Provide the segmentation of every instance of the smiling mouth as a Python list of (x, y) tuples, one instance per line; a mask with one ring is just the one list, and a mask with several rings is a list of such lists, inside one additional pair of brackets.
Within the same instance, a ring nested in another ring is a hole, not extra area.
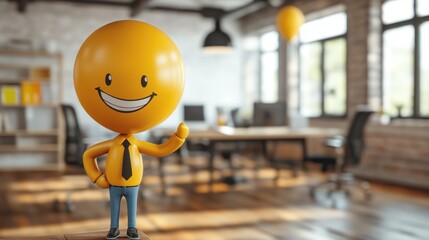
[(145, 107), (152, 100), (154, 96), (158, 95), (152, 91), (152, 94), (146, 97), (138, 99), (130, 99), (132, 100), (117, 98), (102, 91), (100, 87), (96, 87), (98, 88), (94, 88), (97, 90), (100, 97), (105, 104), (112, 109), (119, 112), (128, 113), (137, 111)]

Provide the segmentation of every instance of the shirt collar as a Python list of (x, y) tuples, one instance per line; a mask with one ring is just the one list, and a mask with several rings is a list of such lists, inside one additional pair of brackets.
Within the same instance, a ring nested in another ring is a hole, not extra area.
[(127, 134), (120, 134), (113, 139), (116, 144), (121, 145), (122, 145), (122, 144), (125, 140), (126, 138), (130, 143), (131, 145), (135, 145), (135, 144), (137, 140), (135, 136), (131, 134), (125, 135)]

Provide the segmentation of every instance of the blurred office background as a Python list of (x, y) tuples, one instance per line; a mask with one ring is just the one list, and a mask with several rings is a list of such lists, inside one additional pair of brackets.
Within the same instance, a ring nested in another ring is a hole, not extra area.
[[(0, 237), (33, 236), (50, 236), (107, 230), (109, 223), (108, 195), (106, 191), (91, 187), (79, 161), (79, 156), (86, 146), (115, 136), (89, 117), (80, 105), (74, 90), (73, 73), (74, 60), (81, 44), (96, 29), (112, 21), (127, 19), (145, 21), (159, 28), (172, 38), (183, 55), (186, 82), (182, 100), (174, 113), (154, 131), (137, 134), (141, 140), (162, 141), (159, 131), (175, 127), (182, 121), (186, 121), (196, 131), (217, 131), (220, 125), (230, 135), (255, 126), (273, 125), (287, 127), (293, 132), (311, 128), (336, 129), (344, 136), (327, 142), (325, 135), (303, 137), (295, 141), (263, 141), (264, 148), (259, 143), (239, 141), (222, 144), (214, 155), (214, 183), (210, 184), (209, 160), (210, 141), (204, 138), (191, 141), (179, 152), (162, 160), (144, 155), (145, 172), (138, 212), (138, 228), (155, 239), (427, 239), (429, 223), (429, 96), (429, 0), (258, 0), (195, 0), (177, 1), (155, 0), (100, 0), (82, 1), (0, 0), (0, 192)], [(286, 42), (278, 33), (275, 22), (277, 13), (283, 5), (294, 4), (304, 13), (305, 21), (296, 37)], [(232, 42), (232, 50), (226, 53), (206, 53), (203, 48), (204, 39), (214, 29), (216, 16), (220, 16), (221, 30), (228, 34)], [(330, 179), (337, 185), (316, 187), (336, 173), (351, 172), (360, 180), (347, 191), (338, 191), (338, 178)], [(370, 110), (372, 114), (359, 126), (353, 124), (358, 114)], [(121, 227), (126, 228), (126, 208), (123, 204)], [(352, 137), (355, 132), (359, 143), (351, 147)], [(258, 104), (265, 104), (260, 113), (255, 115)], [(265, 123), (261, 116), (277, 119)], [(342, 166), (342, 155), (351, 161)], [(71, 120), (79, 122), (68, 129)], [(185, 120), (185, 108), (191, 109)]]

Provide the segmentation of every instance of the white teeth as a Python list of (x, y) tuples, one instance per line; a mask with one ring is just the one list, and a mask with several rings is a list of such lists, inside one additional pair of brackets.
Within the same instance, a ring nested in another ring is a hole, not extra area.
[(100, 89), (98, 89), (100, 96), (105, 103), (111, 108), (117, 111), (124, 112), (131, 112), (136, 111), (142, 108), (147, 105), (152, 98), (153, 98), (154, 94), (144, 98), (136, 100), (125, 100), (116, 98), (105, 93)]

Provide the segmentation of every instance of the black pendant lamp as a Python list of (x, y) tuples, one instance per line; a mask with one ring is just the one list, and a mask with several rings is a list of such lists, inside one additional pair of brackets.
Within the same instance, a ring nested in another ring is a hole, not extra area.
[(219, 18), (215, 18), (215, 29), (207, 35), (207, 36), (204, 41), (203, 47), (203, 51), (209, 53), (228, 53), (232, 51), (232, 43), (231, 39), (228, 34), (222, 31)]

